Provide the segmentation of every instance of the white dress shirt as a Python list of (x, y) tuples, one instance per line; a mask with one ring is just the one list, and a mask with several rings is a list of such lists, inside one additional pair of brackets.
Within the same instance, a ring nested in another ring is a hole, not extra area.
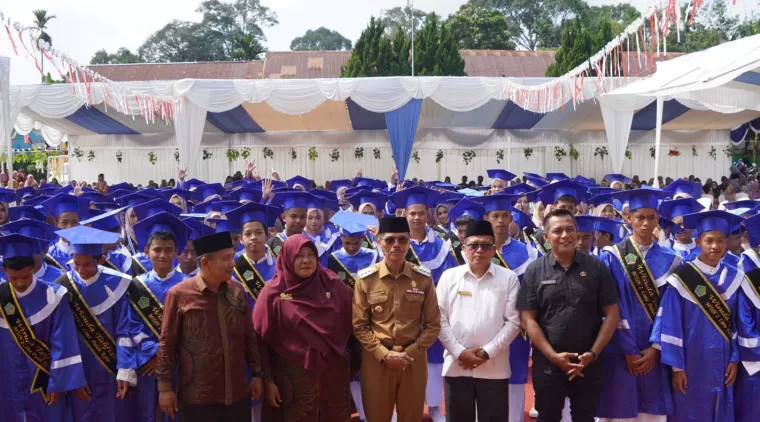
[[(449, 269), (442, 274), (436, 289), (441, 317), (441, 330), (439, 338), (446, 350), (444, 354), (443, 375), (451, 377), (463, 376), (487, 379), (505, 379), (510, 377), (509, 346), (518, 334), (520, 323), (519, 312), (516, 307), (519, 287), (518, 276), (512, 271), (491, 263), (487, 272), (479, 279), (471, 272), (468, 264)], [(483, 348), (491, 359), (473, 370), (462, 369), (457, 360), (460, 354), (467, 348)]]

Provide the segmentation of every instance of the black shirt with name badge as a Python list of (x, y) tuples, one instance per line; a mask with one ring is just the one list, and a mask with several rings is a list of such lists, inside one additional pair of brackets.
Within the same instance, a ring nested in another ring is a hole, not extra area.
[[(548, 341), (557, 353), (568, 352), (581, 354), (590, 351), (602, 325), (603, 307), (619, 303), (619, 298), (615, 283), (610, 272), (601, 260), (594, 256), (576, 252), (571, 265), (566, 271), (555, 259), (551, 253), (547, 254), (530, 264), (524, 274), (517, 305), (520, 310), (537, 310), (536, 319)], [(533, 358), (535, 363), (549, 364), (548, 359), (534, 346)]]

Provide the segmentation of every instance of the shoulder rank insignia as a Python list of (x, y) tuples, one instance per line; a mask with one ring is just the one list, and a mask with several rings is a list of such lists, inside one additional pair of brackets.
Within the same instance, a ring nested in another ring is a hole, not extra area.
[(412, 269), (417, 272), (426, 276), (429, 277), (431, 276), (431, 272), (427, 269), (425, 267), (414, 265), (412, 265)]
[(366, 268), (358, 272), (358, 276), (361, 278), (365, 278), (373, 274), (379, 270), (374, 266), (373, 266)]

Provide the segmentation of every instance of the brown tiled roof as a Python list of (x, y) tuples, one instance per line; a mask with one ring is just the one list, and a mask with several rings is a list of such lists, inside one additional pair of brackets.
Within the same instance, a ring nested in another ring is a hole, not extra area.
[(250, 62), (201, 62), (179, 63), (153, 63), (102, 65), (92, 65), (88, 67), (113, 81), (140, 81), (163, 80), (196, 79), (261, 79), (264, 66), (264, 61), (252, 61)]
[[(154, 64), (93, 65), (89, 67), (111, 80), (119, 81), (175, 80), (188, 78), (205, 79), (298, 79), (333, 78), (339, 77), (343, 66), (347, 63), (351, 55), (351, 51), (287, 51), (287, 52), (267, 52), (265, 61), (239, 62), (158, 63)], [(459, 51), (465, 62), (465, 71), (468, 76), (497, 77), (544, 77), (546, 70), (554, 61), (556, 51), (468, 50)], [(630, 77), (646, 76), (654, 72), (656, 68), (648, 59), (647, 55), (641, 55), (642, 66), (639, 68), (639, 56), (635, 53), (627, 53), (625, 62), (630, 61)], [(666, 56), (653, 57), (652, 63), (672, 59), (684, 53), (670, 53)]]

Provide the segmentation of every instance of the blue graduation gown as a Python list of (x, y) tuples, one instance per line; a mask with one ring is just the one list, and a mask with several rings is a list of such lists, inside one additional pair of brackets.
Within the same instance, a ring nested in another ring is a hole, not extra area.
[[(731, 341), (726, 340), (695, 302), (691, 295), (673, 275), (667, 278), (668, 285), (663, 295), (650, 339), (651, 343), (658, 343), (662, 349), (661, 359), (662, 363), (671, 367), (686, 370), (688, 385), (685, 396), (673, 390), (674, 413), (668, 417), (668, 422), (734, 422), (734, 388), (725, 386), (725, 372), (729, 362), (739, 362), (739, 353), (735, 327), (733, 327)], [(717, 268), (711, 268), (697, 260), (693, 262), (726, 302), (731, 312), (735, 314), (737, 293), (744, 278), (744, 272), (722, 263)]]
[(377, 251), (363, 247), (354, 255), (349, 255), (342, 246), (341, 248), (333, 253), (338, 260), (345, 266), (347, 270), (354, 274), (363, 269), (367, 268), (376, 264), (378, 260), (378, 256)]
[(336, 250), (342, 248), (342, 243), (340, 239), (339, 231), (333, 226), (326, 225), (322, 230), (322, 231), (315, 236), (313, 236), (304, 231), (303, 234), (311, 239), (318, 248), (320, 265), (324, 267), (328, 266), (328, 259), (330, 254)]
[[(414, 238), (411, 242), (411, 249), (421, 265), (430, 271), (433, 280), (436, 286), (444, 270), (458, 266), (458, 264), (449, 244), (438, 237), (434, 231), (426, 227), (426, 238), (421, 242), (417, 242)], [(433, 345), (427, 351), (428, 363), (441, 364), (444, 362), (443, 356), (444, 348), (437, 338)]]
[(79, 343), (87, 382), (91, 391), (91, 402), (73, 400), (74, 417), (76, 421), (132, 421), (132, 403), (127, 399), (121, 400), (116, 398), (117, 388), (117, 379), (128, 381), (133, 387), (137, 381), (138, 354), (137, 347), (146, 337), (147, 328), (131, 316), (131, 311), (126, 292), (132, 278), (127, 275), (99, 266), (99, 271), (88, 284), (74, 271), (67, 272), (78, 288), (88, 306), (96, 316), (103, 327), (114, 340), (116, 347), (118, 373), (114, 376), (106, 370), (79, 336)]
[(62, 268), (68, 268), (67, 264), (71, 259), (72, 256), (70, 251), (71, 247), (68, 243), (64, 242), (63, 239), (59, 239), (56, 243), (51, 246), (48, 251), (48, 255), (54, 259)]
[[(148, 422), (156, 422), (156, 410), (158, 406), (158, 397), (157, 382), (155, 376), (140, 376), (135, 392), (130, 399), (135, 400), (136, 417), (141, 421)], [(188, 277), (177, 270), (172, 270), (163, 280), (153, 271), (137, 276), (163, 305), (167, 293), (170, 288)], [(138, 345), (137, 367), (139, 368), (155, 356), (159, 345), (159, 340), (151, 330), (145, 327), (145, 338)], [(144, 324), (137, 313), (132, 310), (131, 315), (139, 324)], [(172, 420), (162, 413), (162, 420), (167, 421)]]
[[(104, 264), (104, 266), (131, 276), (132, 274), (132, 263), (131, 256), (126, 254), (119, 251), (109, 251), (106, 257), (107, 263)], [(116, 268), (112, 268), (108, 263), (112, 264)]]
[[(252, 263), (266, 284), (274, 276), (275, 270), (276, 258), (272, 255), (268, 246), (265, 246), (265, 254), (263, 258), (257, 262)], [(249, 305), (252, 310), (255, 305), (255, 302), (250, 294), (246, 294), (249, 300)], [(233, 270), (233, 278), (239, 282), (243, 281), (238, 279), (237, 275)]]
[[(510, 269), (517, 274), (520, 284), (522, 281), (523, 275), (528, 265), (537, 259), (539, 254), (535, 248), (515, 239), (510, 238), (507, 244), (506, 242), (499, 252), (502, 257)], [(511, 371), (511, 375), (509, 379), (509, 384), (526, 384), (528, 380), (529, 363), (530, 355), (530, 341), (526, 334), (522, 331), (513, 341), (510, 345), (510, 356), (509, 356)]]
[(755, 268), (760, 267), (760, 259), (753, 249), (748, 249), (742, 252), (742, 265), (741, 269), (746, 273), (750, 271)]
[(42, 264), (39, 270), (34, 274), (37, 278), (47, 283), (52, 284), (58, 279), (62, 273), (61, 270), (51, 265), (47, 265), (43, 260)]
[(686, 245), (675, 242), (673, 246), (674, 251), (678, 254), (685, 260), (693, 253), (697, 256), (701, 253), (701, 250), (693, 239), (691, 244)]
[[(17, 295), (17, 299), (34, 333), (35, 337), (47, 345), (51, 353), (51, 365), (47, 393), (62, 393), (84, 387), (86, 383), (76, 328), (71, 311), (65, 298), (67, 290), (61, 286), (47, 282), (35, 277), (32, 284), (26, 292)], [(26, 356), (18, 346), (13, 337), (4, 318), (0, 317), (0, 371), (3, 375), (3, 382), (0, 382), (0, 407), (3, 415), (1, 419), (5, 422), (46, 422), (71, 421), (71, 400), (80, 400), (71, 395), (64, 395), (55, 406), (47, 406), (40, 393), (29, 394), (37, 368)]]
[(756, 422), (760, 416), (760, 299), (749, 282), (745, 279), (740, 290), (737, 295), (737, 309), (735, 321), (737, 328), (740, 361), (734, 394), (735, 398), (736, 422)]
[[(660, 362), (649, 373), (639, 376), (631, 375), (628, 371), (625, 359), (625, 355), (639, 355), (641, 351), (651, 346), (650, 339), (653, 325), (631, 285), (626, 272), (613, 246), (604, 248), (600, 257), (607, 266), (614, 278), (620, 299), (619, 305), (621, 317), (621, 321), (604, 353), (605, 375), (606, 380), (601, 394), (598, 416), (604, 418), (635, 418), (640, 413), (652, 415), (667, 415), (673, 413), (673, 405), (669, 369)], [(664, 248), (655, 242), (644, 254), (644, 259), (661, 294), (667, 284), (666, 280), (683, 260), (672, 249)]]

